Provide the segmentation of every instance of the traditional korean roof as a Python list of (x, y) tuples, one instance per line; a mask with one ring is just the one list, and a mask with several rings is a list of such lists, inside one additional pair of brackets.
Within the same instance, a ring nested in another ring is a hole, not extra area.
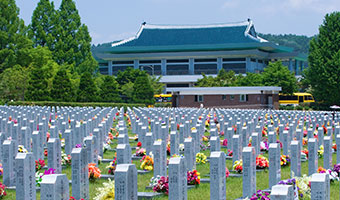
[(269, 94), (278, 94), (280, 90), (281, 92), (282, 87), (270, 86), (252, 86), (248, 87), (199, 87), (179, 88), (167, 88), (167, 92), (177, 93), (180, 95), (217, 95), (236, 94), (262, 94), (260, 93)]
[(262, 38), (257, 35), (254, 25), (250, 19), (246, 21), (237, 23), (198, 25), (155, 25), (143, 23), (136, 36), (118, 42), (112, 43), (112, 47), (106, 49), (106, 53), (136, 53), (159, 52), (170, 52), (193, 51), (205, 51), (228, 50), (253, 49), (259, 49), (268, 52), (290, 52), (294, 49), (277, 45)]

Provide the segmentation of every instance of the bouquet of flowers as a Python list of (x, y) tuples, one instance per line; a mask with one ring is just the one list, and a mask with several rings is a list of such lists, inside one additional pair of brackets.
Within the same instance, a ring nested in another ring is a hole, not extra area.
[(324, 153), (324, 149), (323, 145), (320, 145), (318, 152), (318, 157), (321, 158), (322, 157)]
[(109, 179), (109, 181), (103, 183), (103, 187), (97, 188), (97, 193), (95, 197), (94, 196), (94, 200), (102, 200), (111, 199), (115, 199), (115, 184), (114, 180)]
[(207, 145), (202, 142), (200, 142), (200, 151), (206, 151), (210, 145), (209, 142)]
[(337, 151), (337, 145), (335, 144), (333, 144), (332, 148), (334, 153), (335, 152)]
[(142, 149), (137, 150), (135, 154), (135, 156), (145, 156), (146, 154), (146, 150), (144, 148), (140, 148)]
[(114, 174), (116, 167), (116, 158), (112, 161), (111, 161), (109, 165), (105, 167), (108, 169), (108, 173), (112, 175), (114, 175)]
[(167, 177), (161, 176), (157, 182), (157, 183), (153, 188), (153, 190), (154, 192), (163, 193), (167, 195), (168, 195), (169, 190), (169, 186), (168, 184), (169, 180), (168, 179), (168, 175)]
[(18, 152), (21, 153), (27, 153), (28, 152), (23, 145), (18, 145)]
[(260, 155), (256, 157), (256, 168), (259, 169), (264, 169), (269, 167), (269, 162), (267, 158), (260, 154)]
[(153, 170), (153, 166), (154, 162), (152, 157), (150, 156), (142, 156), (144, 157), (140, 160), (141, 164), (140, 167), (142, 170), (151, 171)]
[(309, 150), (305, 149), (301, 151), (303, 157), (303, 153), (306, 157), (307, 159), (308, 157), (308, 151)]
[(36, 186), (39, 187), (40, 187), (40, 183), (42, 182), (42, 177), (45, 175), (43, 173), (39, 173), (39, 172), (38, 170), (35, 174), (36, 182)]
[(318, 173), (326, 173), (326, 169), (322, 167), (319, 167), (317, 170)]
[(259, 190), (251, 196), (250, 200), (270, 200), (269, 193), (265, 192), (261, 190)]
[(2, 183), (0, 181), (0, 199), (1, 199), (5, 196), (7, 195), (6, 190), (5, 192), (6, 186)]
[(155, 176), (157, 177), (152, 177), (150, 180), (149, 186), (153, 187), (152, 188), (156, 186), (161, 177), (160, 175)]
[(308, 143), (308, 142), (307, 138), (303, 138), (302, 140), (303, 146), (307, 145)]
[(230, 173), (227, 167), (226, 168), (226, 178), (228, 178), (229, 177)]
[[(72, 196), (70, 196), (69, 200), (78, 200), (76, 199)], [(84, 200), (82, 197), (80, 200)]]
[(309, 181), (310, 183), (311, 177), (307, 177), (306, 175), (303, 175), (303, 177), (294, 177), (291, 179), (284, 180), (279, 182), (278, 184), (289, 185), (293, 185), (294, 190), (294, 194), (295, 198), (293, 199), (305, 198), (310, 199), (310, 197), (311, 191)]
[(95, 180), (100, 178), (101, 176), (101, 171), (98, 167), (97, 168), (95, 163), (94, 163), (89, 163), (88, 166), (88, 176), (90, 180), (95, 181)]
[(202, 141), (207, 142), (209, 141), (209, 138), (206, 136), (202, 136)]
[(183, 153), (184, 151), (184, 144), (179, 144), (179, 152)]
[(194, 185), (198, 186), (200, 183), (200, 173), (195, 170), (191, 171), (188, 171), (187, 174), (187, 184), (190, 185)]
[(228, 148), (227, 156), (228, 156), (232, 157), (233, 155), (233, 151), (229, 149)]
[(35, 160), (35, 165), (36, 171), (38, 171), (42, 169), (45, 165), (45, 161), (41, 159), (37, 160)]
[(238, 173), (242, 173), (243, 171), (243, 164), (242, 160), (238, 160), (234, 162), (233, 169), (235, 171)]
[(71, 155), (68, 155), (63, 152), (62, 151), (61, 158), (61, 164), (64, 166), (70, 166), (71, 164)]
[(44, 156), (47, 157), (48, 156), (48, 152), (46, 148), (44, 151)]
[(289, 166), (291, 160), (290, 159), (288, 155), (281, 155), (280, 160), (280, 161), (281, 166)]
[(263, 151), (267, 152), (269, 149), (269, 145), (267, 139), (265, 140), (260, 142), (260, 150)]
[(228, 140), (226, 139), (224, 139), (222, 143), (222, 146), (226, 147), (228, 143)]
[(3, 175), (3, 168), (1, 162), (0, 165), (0, 176)]
[(197, 153), (196, 156), (196, 163), (198, 164), (202, 164), (200, 163), (205, 164), (207, 160), (207, 159), (206, 155), (202, 153)]
[(137, 147), (141, 147), (142, 145), (143, 144), (139, 141), (137, 144)]

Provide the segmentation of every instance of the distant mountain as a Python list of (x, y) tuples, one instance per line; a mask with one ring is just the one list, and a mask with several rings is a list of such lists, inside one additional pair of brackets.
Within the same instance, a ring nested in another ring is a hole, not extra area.
[(310, 40), (314, 37), (309, 37), (301, 35), (290, 34), (286, 34), (282, 35), (283, 34), (278, 35), (268, 34), (263, 34), (259, 33), (259, 36), (271, 42), (276, 43), (280, 45), (294, 48), (294, 50), (302, 54), (304, 54), (308, 55), (309, 49), (309, 44)]

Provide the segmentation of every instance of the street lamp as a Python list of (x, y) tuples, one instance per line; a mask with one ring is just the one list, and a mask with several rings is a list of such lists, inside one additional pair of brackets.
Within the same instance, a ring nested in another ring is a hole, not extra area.
[(152, 69), (152, 75), (154, 75), (154, 66), (150, 65), (143, 65), (142, 67), (141, 65), (141, 70), (144, 70), (144, 67), (148, 67)]

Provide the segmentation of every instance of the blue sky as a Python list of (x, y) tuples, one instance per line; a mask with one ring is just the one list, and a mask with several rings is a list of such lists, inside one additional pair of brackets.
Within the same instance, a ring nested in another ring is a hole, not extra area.
[[(254, 21), (255, 27), (257, 32), (265, 33), (280, 34), (290, 33), (309, 36), (317, 34), (319, 25), (321, 24), (326, 13), (336, 11), (340, 11), (340, 4), (339, 0), (75, 0), (76, 4), (82, 20), (89, 28), (90, 34), (92, 38), (92, 43), (95, 44), (128, 38), (136, 34), (142, 22), (145, 21), (151, 24), (204, 24), (234, 22), (243, 21), (250, 17)], [(32, 14), (39, 0), (16, 0), (17, 5), (20, 9), (20, 17), (24, 19), (26, 25), (30, 23)], [(54, 5), (59, 8), (61, 0), (55, 0)]]

